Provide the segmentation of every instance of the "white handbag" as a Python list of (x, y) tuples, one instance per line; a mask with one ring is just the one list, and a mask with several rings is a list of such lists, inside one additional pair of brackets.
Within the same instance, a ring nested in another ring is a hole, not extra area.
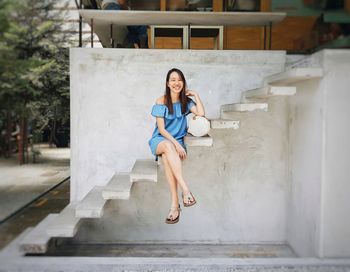
[(210, 130), (210, 123), (208, 119), (204, 117), (198, 116), (192, 116), (189, 121), (188, 132), (194, 136), (199, 137), (206, 135)]

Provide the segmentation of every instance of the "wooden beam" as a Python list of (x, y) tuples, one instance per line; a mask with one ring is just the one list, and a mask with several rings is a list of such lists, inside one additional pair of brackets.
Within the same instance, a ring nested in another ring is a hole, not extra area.
[(261, 27), (260, 43), (260, 49), (263, 50), (264, 50), (266, 45), (265, 42), (265, 27)]
[(264, 12), (268, 12), (271, 11), (271, 0), (261, 0), (260, 3), (260, 11)]
[(223, 10), (223, 0), (212, 0), (213, 11), (216, 12), (222, 12)]
[(162, 11), (166, 11), (166, 0), (160, 0), (160, 10)]
[(349, 14), (350, 12), (350, 0), (344, 0), (344, 10), (348, 12)]

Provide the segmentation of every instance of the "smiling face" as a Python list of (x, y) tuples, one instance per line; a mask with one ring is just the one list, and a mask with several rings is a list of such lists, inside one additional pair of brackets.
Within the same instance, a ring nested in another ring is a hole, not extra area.
[(180, 93), (182, 90), (184, 86), (184, 83), (182, 77), (175, 71), (171, 73), (167, 85), (170, 89), (170, 91), (176, 93)]

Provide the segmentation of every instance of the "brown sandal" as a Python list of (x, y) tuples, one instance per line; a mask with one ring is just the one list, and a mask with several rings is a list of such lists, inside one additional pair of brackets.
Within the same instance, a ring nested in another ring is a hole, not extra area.
[(171, 218), (169, 218), (167, 217), (165, 221), (165, 223), (170, 224), (174, 224), (178, 222), (179, 220), (181, 208), (180, 207), (180, 203), (178, 207), (179, 208), (172, 208), (168, 211), (178, 211), (179, 213), (179, 215), (174, 219), (173, 220), (171, 215)]
[[(186, 193), (187, 201), (188, 201), (191, 203), (186, 202), (188, 203), (185, 202), (184, 196), (182, 193), (183, 203), (185, 207), (189, 207), (195, 204), (196, 202), (196, 200), (191, 192), (190, 191), (187, 195)], [(192, 197), (193, 200), (191, 201), (191, 198)], [(191, 197), (190, 197), (189, 195), (191, 195)]]

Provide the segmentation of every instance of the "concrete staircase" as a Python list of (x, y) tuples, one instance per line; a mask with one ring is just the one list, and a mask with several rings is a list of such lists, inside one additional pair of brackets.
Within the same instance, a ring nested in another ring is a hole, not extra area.
[(251, 90), (249, 90), (244, 92), (244, 97), (248, 99), (251, 98), (256, 98), (260, 99), (267, 98), (274, 96), (279, 96), (292, 95), (296, 94), (296, 87), (294, 86), (269, 86), (271, 85), (260, 88)]
[(321, 78), (323, 75), (323, 70), (320, 68), (300, 68), (297, 67), (266, 77), (263, 82), (263, 86), (259, 88), (245, 91), (241, 93), (241, 99), (240, 103), (226, 104), (221, 106), (221, 118), (228, 119), (236, 112), (240, 113), (256, 111), (268, 111), (268, 98), (279, 96), (291, 96), (296, 94), (297, 86), (293, 86), (299, 82), (311, 79)]
[(51, 238), (47, 231), (48, 227), (54, 222), (54, 220), (58, 218), (58, 214), (49, 214), (34, 228), (31, 229), (25, 237), (21, 240), (20, 245), (20, 250), (27, 253), (37, 254), (40, 253), (45, 253), (47, 250), (49, 242)]
[(271, 75), (265, 78), (264, 82), (264, 86), (272, 85), (275, 86), (290, 86), (299, 82), (311, 79), (315, 79), (323, 77), (323, 69), (321, 68), (310, 67), (310, 68), (305, 67), (301, 68), (296, 67), (276, 74)]
[[(21, 250), (26, 253), (44, 253), (47, 249), (51, 237), (73, 237), (77, 231), (82, 218), (102, 218), (107, 201), (114, 199), (129, 200), (132, 187), (135, 182), (157, 182), (158, 178), (158, 164), (152, 159), (141, 159), (136, 161), (130, 173), (116, 173), (106, 186), (94, 186), (89, 193), (78, 203), (71, 203), (59, 214), (51, 214), (25, 235), (18, 243)], [(221, 105), (221, 119), (210, 120), (212, 129), (238, 129), (240, 124), (240, 120), (234, 120), (230, 117), (232, 113), (238, 113), (242, 114), (253, 111), (268, 111), (268, 98), (275, 96), (288, 96), (295, 95), (297, 87), (291, 85), (296, 84), (300, 81), (316, 78), (321, 78), (323, 73), (321, 68), (292, 68), (290, 70), (266, 77), (261, 88), (250, 90), (243, 92), (240, 103)], [(208, 135), (201, 137), (194, 137), (188, 134), (185, 138), (185, 142), (188, 147), (196, 147), (210, 148), (213, 144), (213, 138)]]
[(121, 199), (126, 200), (130, 198), (131, 189), (134, 182), (157, 182), (158, 177), (157, 172), (157, 163), (152, 159), (135, 160), (136, 161), (130, 173), (115, 174), (106, 186), (95, 186), (90, 191), (79, 203), (71, 203), (64, 208), (59, 214), (50, 214), (36, 226), (24, 236), (19, 245), (20, 251), (31, 254), (42, 254), (47, 251), (51, 238), (66, 237), (74, 237), (83, 218), (102, 218), (107, 201), (114, 199)]
[(137, 160), (134, 165), (130, 174), (130, 182), (148, 181), (153, 182), (157, 182), (157, 167), (156, 163), (152, 160)]
[(234, 129), (238, 129), (239, 127), (240, 121), (238, 121), (227, 119), (214, 119), (210, 121), (211, 125), (211, 129), (227, 129), (231, 128)]
[(65, 207), (51, 223), (47, 226), (46, 233), (51, 237), (73, 237), (76, 233), (81, 223), (81, 218), (75, 216), (76, 207), (76, 203), (71, 203)]
[(127, 173), (123, 174), (118, 174), (114, 175), (110, 182), (103, 188), (102, 193), (102, 197), (107, 200), (112, 199), (122, 199), (127, 200), (130, 198), (130, 194), (133, 183), (131, 182), (130, 181), (130, 175)]

